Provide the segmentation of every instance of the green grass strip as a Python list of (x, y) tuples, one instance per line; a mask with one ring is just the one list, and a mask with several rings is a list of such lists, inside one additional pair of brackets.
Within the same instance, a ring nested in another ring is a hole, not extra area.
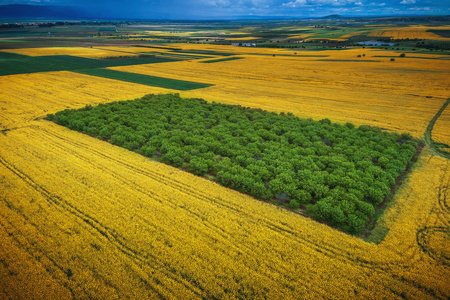
[(424, 57), (410, 56), (406, 55), (405, 57), (395, 56), (383, 56), (379, 55), (381, 56), (372, 56), (375, 57), (394, 58), (397, 58), (402, 59), (407, 58), (424, 59), (441, 60), (447, 60), (450, 58), (444, 58), (428, 57)]
[(188, 53), (193, 54), (210, 55), (227, 56), (231, 56), (235, 54), (233, 53), (223, 52), (219, 51), (207, 50), (178, 50), (173, 52), (178, 53)]
[(182, 91), (203, 88), (211, 86), (210, 84), (199, 83), (159, 77), (140, 74), (127, 72), (123, 72), (114, 70), (98, 68), (96, 69), (90, 69), (78, 70), (75, 72), (79, 73), (94, 76), (118, 80), (152, 86), (160, 87), (170, 89), (180, 90)]
[(181, 54), (177, 52), (155, 52), (151, 53), (152, 52), (147, 52), (145, 53), (149, 53), (156, 55), (158, 55), (164, 57), (171, 57), (183, 59), (198, 59), (213, 58), (213, 56), (201, 56), (197, 55)]
[(427, 30), (427, 32), (429, 32), (433, 33), (442, 37), (449, 38), (450, 38), (450, 30), (445, 30), (446, 29), (442, 30)]
[(26, 57), (26, 56), (13, 53), (0, 51), (0, 59), (20, 59), (24, 57)]
[(359, 60), (350, 60), (334, 59), (319, 59), (314, 61), (320, 61), (337, 62), (382, 62), (378, 60), (367, 60), (363, 59)]
[(447, 148), (449, 148), (449, 146), (444, 144), (435, 143), (432, 138), (432, 131), (435, 124), (443, 112), (447, 107), (450, 103), (450, 97), (443, 105), (430, 122), (427, 127), (424, 137), (427, 144), (437, 153), (441, 156), (450, 159), (450, 153), (441, 150), (440, 147)]
[(63, 71), (71, 71), (121, 66), (122, 66), (168, 62), (177, 61), (180, 59), (165, 57), (156, 57), (158, 56), (124, 59), (114, 59), (108, 60), (92, 59), (67, 55), (45, 56), (35, 57), (4, 52), (0, 52), (0, 76), (7, 75), (23, 74), (40, 72)]
[(227, 58), (218, 59), (203, 61), (199, 61), (202, 63), (213, 63), (227, 61), (242, 59), (242, 57), (229, 57)]

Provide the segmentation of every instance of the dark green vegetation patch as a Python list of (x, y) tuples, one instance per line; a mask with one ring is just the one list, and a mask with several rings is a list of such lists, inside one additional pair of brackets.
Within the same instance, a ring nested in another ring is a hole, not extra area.
[(197, 54), (210, 55), (227, 56), (231, 56), (236, 54), (232, 53), (224, 52), (219, 51), (209, 50), (178, 50), (175, 52), (180, 53), (186, 53)]
[(445, 38), (450, 38), (450, 30), (445, 30), (446, 29), (442, 30), (429, 30), (426, 32), (431, 32)]
[(159, 55), (165, 57), (187, 60), (196, 59), (198, 59), (213, 58), (213, 56), (205, 56), (185, 54), (179, 53), (175, 51), (169, 52), (161, 52), (153, 51), (151, 52), (144, 52), (146, 53), (155, 55)]
[(141, 84), (160, 87), (169, 89), (182, 90), (189, 90), (203, 88), (207, 87), (212, 85), (206, 84), (172, 79), (140, 74), (113, 70), (107, 69), (86, 69), (84, 70), (79, 70), (76, 72), (80, 73), (94, 76), (112, 79)]
[(77, 110), (65, 110), (52, 115), (48, 115), (47, 119), (75, 130), (83, 132), (201, 176), (207, 176), (226, 186), (262, 199), (278, 202), (296, 209), (304, 207), (307, 214), (332, 225), (339, 226), (350, 232), (360, 232), (374, 214), (375, 208), (389, 194), (397, 179), (404, 171), (416, 151), (417, 143), (407, 134), (387, 133), (378, 128), (367, 126), (355, 127), (350, 123), (343, 125), (324, 120), (301, 119), (291, 114), (278, 114), (258, 109), (207, 102), (201, 99), (181, 99), (178, 94), (171, 95), (148, 95), (140, 99), (102, 104), (95, 107), (90, 106)]
[(92, 59), (67, 55), (41, 56), (35, 57), (4, 52), (0, 52), (0, 76), (7, 75), (21, 74), (38, 72), (59, 71), (65, 70), (68, 71), (74, 71), (84, 69), (102, 68), (120, 66), (168, 62), (175, 61), (175, 59), (164, 57), (153, 56), (131, 59), (124, 58), (124, 59), (103, 60), (99, 59)]
[(105, 69), (108, 67), (158, 63), (175, 61), (178, 59), (156, 56), (146, 56), (134, 58), (107, 59), (103, 60), (64, 55), (34, 57), (4, 52), (0, 52), (0, 76), (7, 75), (22, 74), (39, 72), (62, 71), (70, 71), (100, 77), (159, 87), (178, 90), (189, 90), (208, 87), (212, 85), (202, 83), (192, 82), (139, 74)]
[(202, 63), (212, 63), (228, 61), (242, 59), (242, 57), (229, 57), (227, 58), (218, 59), (203, 61), (199, 61)]

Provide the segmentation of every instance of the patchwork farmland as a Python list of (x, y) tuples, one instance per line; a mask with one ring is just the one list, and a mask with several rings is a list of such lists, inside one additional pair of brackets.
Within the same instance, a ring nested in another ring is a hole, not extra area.
[[(245, 47), (227, 45), (183, 43), (154, 44), (154, 48), (107, 44), (69, 47), (19, 47), (0, 50), (0, 299), (290, 299), (324, 298), (331, 299), (449, 299), (450, 213), (448, 204), (450, 179), (448, 116), (450, 66), (447, 52), (404, 51), (383, 47), (350, 47), (338, 50), (324, 49)], [(180, 168), (163, 163), (158, 156), (147, 157), (105, 140), (64, 127), (46, 119), (61, 112), (137, 99), (149, 94), (161, 95), (179, 93), (180, 99), (201, 98), (209, 106), (240, 107), (246, 111), (265, 111), (269, 114), (290, 116), (316, 124), (321, 122), (359, 128), (376, 127), (388, 136), (407, 136), (424, 147), (415, 159), (404, 161), (411, 166), (380, 207), (376, 205), (373, 220), (360, 232), (347, 231), (304, 214), (303, 207), (276, 205), (274, 201), (223, 186), (208, 172), (195, 175)], [(262, 31), (248, 28), (228, 32), (243, 41), (263, 36)], [(146, 30), (147, 39), (169, 34)], [(354, 31), (370, 31), (377, 35), (387, 35), (366, 26)], [(311, 37), (324, 34), (309, 27)], [(401, 38), (406, 28), (395, 33)], [(300, 35), (299, 28), (291, 34)], [(411, 34), (427, 32), (421, 29)]]

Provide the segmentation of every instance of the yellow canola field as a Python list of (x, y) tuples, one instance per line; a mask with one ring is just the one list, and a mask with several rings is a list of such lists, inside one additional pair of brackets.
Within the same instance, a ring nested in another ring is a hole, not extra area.
[[(119, 55), (113, 48), (110, 50), (106, 49), (107, 47), (101, 48), (79, 47), (44, 47), (40, 48), (34, 48), (12, 49), (4, 49), (0, 51), (13, 53), (30, 56), (40, 56), (63, 55), (69, 55), (90, 58), (97, 58), (111, 56), (115, 56)], [(121, 47), (122, 51), (127, 51), (127, 48)]]
[[(155, 48), (143, 47), (123, 46), (102, 46), (101, 48), (97, 48), (99, 49), (107, 51), (118, 52), (122, 52), (139, 54), (142, 52), (150, 51), (148, 50), (151, 49), (157, 49)], [(158, 51), (169, 51), (168, 49), (160, 48), (158, 48)]]
[(354, 36), (363, 35), (367, 33), (369, 31), (357, 31), (355, 32), (354, 32), (342, 35), (340, 38), (342, 39), (346, 39), (350, 38)]
[(314, 41), (312, 42), (317, 41), (325, 40), (332, 41), (345, 41), (348, 39), (344, 38), (309, 38), (304, 40), (309, 41)]
[(307, 34), (303, 34), (297, 35), (289, 36), (290, 39), (303, 39), (309, 37), (313, 35), (312, 33), (305, 33)]
[(134, 99), (150, 93), (158, 93), (167, 92), (168, 90), (160, 88), (133, 84), (116, 80), (112, 80), (70, 72), (63, 71), (61, 72), (53, 72), (29, 74), (5, 76), (0, 76), (0, 104), (2, 109), (0, 111), (0, 129), (12, 129), (23, 126), (26, 126), (36, 118), (44, 118), (47, 114), (70, 108), (81, 108), (88, 104), (95, 105), (100, 103), (128, 99)]
[(128, 40), (138, 40), (143, 41), (141, 40), (150, 41), (159, 41), (162, 39), (152, 38), (145, 38), (139, 37), (141, 38), (128, 38)]
[[(449, 224), (448, 206), (441, 204), (449, 197), (450, 169), (448, 160), (424, 152), (417, 168), (395, 200), (396, 205), (386, 213), (382, 223), (391, 228), (383, 242), (377, 245), (343, 233), (320, 223), (220, 186), (210, 181), (151, 160), (126, 150), (38, 118), (66, 107), (79, 107), (87, 103), (93, 104), (121, 98), (133, 98), (153, 88), (64, 72), (0, 77), (0, 102), (3, 107), (15, 109), (0, 110), (0, 120), (7, 120), (4, 134), (0, 134), (0, 273), (0, 298), (7, 299), (199, 299), (203, 298), (236, 299), (348, 299), (352, 298), (371, 299), (447, 299), (450, 295), (446, 232)], [(81, 85), (92, 81), (88, 88)]]
[[(447, 99), (449, 91), (450, 62), (438, 59), (398, 58), (392, 63), (388, 57), (374, 57), (398, 55), (398, 53), (363, 49), (339, 51), (297, 52), (297, 58), (292, 52), (261, 49), (246, 47), (219, 47), (225, 51), (252, 52), (256, 55), (242, 55), (243, 59), (206, 64), (195, 61), (185, 61), (147, 65), (116, 67), (112, 69), (184, 80), (191, 80), (213, 84), (211, 87), (181, 93), (186, 96), (200, 97), (207, 100), (252, 107), (260, 107), (267, 110), (281, 112), (291, 112), (300, 117), (318, 119), (328, 118), (341, 123), (352, 122), (358, 125), (368, 124), (398, 132), (410, 132), (414, 137), (422, 138), (428, 123)], [(182, 48), (199, 49), (201, 45), (189, 45)], [(219, 50), (211, 45), (203, 45), (206, 50)], [(320, 55), (325, 57), (308, 57), (308, 55)], [(367, 56), (358, 58), (362, 53)], [(279, 55), (291, 55), (287, 57)]]
[(138, 47), (128, 46), (103, 46), (99, 47), (97, 46), (95, 47), (51, 47), (33, 48), (11, 49), (3, 49), (0, 51), (6, 52), (13, 53), (30, 56), (40, 56), (63, 55), (68, 55), (89, 58), (99, 58), (117, 56), (129, 56), (138, 55), (150, 51), (155, 51), (155, 49), (159, 52), (165, 52), (170, 51), (169, 49), (159, 48)]
[(183, 50), (208, 50), (224, 52), (231, 53), (235, 53), (236, 55), (241, 54), (252, 54), (256, 53), (261, 54), (274, 54), (286, 52), (282, 49), (267, 48), (249, 47), (245, 47), (228, 45), (224, 45), (200, 44), (186, 44), (178, 43), (176, 44), (171, 44), (171, 47), (177, 48), (181, 48)]
[(377, 30), (372, 31), (368, 36), (379, 37), (384, 37), (396, 39), (426, 39), (444, 41), (450, 41), (450, 38), (443, 37), (439, 35), (432, 32), (427, 32), (430, 30), (449, 30), (449, 26), (434, 27), (422, 26), (411, 26), (407, 27), (396, 27), (388, 28)]
[(226, 40), (237, 40), (235, 41), (244, 40), (253, 40), (262, 39), (258, 37), (254, 37), (248, 36), (249, 37), (245, 37), (231, 38), (226, 38)]

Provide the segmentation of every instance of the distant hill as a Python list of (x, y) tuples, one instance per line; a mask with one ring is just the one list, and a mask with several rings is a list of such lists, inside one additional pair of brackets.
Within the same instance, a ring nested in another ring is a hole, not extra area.
[(340, 15), (334, 14), (326, 16), (325, 16), (320, 19), (346, 19), (346, 17)]
[(0, 18), (58, 18), (56, 19), (64, 18), (68, 18), (73, 19), (85, 17), (82, 10), (76, 7), (64, 6), (42, 5), (34, 5), (14, 4), (12, 5), (0, 5)]

